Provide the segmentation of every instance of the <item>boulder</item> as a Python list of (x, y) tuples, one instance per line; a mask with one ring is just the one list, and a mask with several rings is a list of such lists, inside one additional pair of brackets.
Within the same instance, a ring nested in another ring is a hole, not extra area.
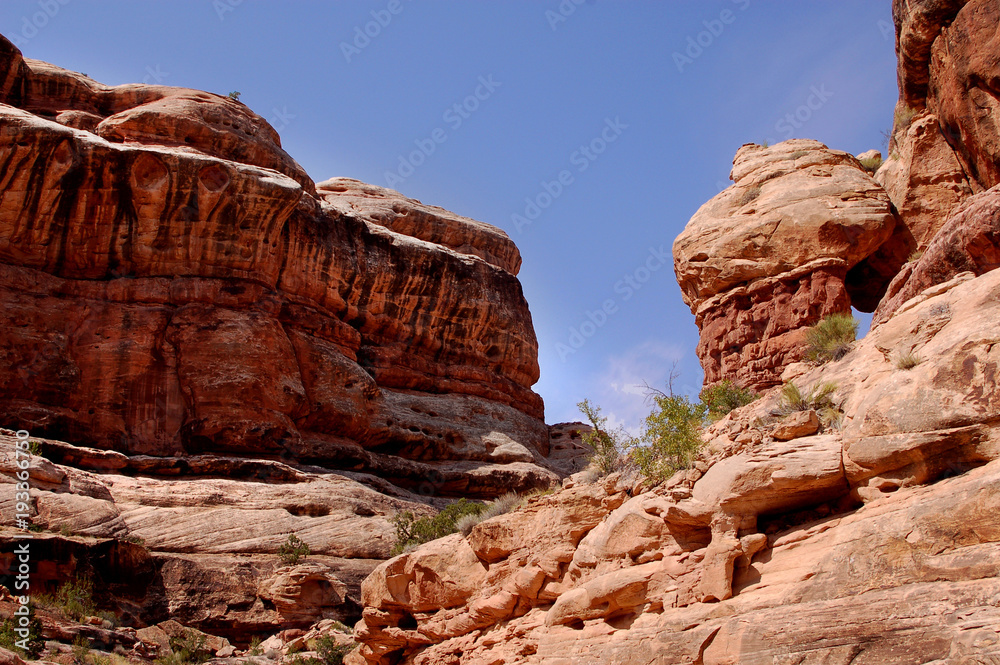
[(784, 367), (803, 358), (805, 329), (830, 314), (851, 310), (851, 296), (845, 282), (849, 271), (873, 253), (890, 237), (897, 222), (887, 195), (853, 156), (808, 140), (790, 140), (767, 148), (752, 144), (743, 146), (735, 157), (732, 175), (735, 184), (704, 205), (690, 221), (673, 245), (675, 270), (684, 299), (695, 314), (700, 333), (698, 352), (708, 386), (728, 379), (759, 391), (778, 384)]

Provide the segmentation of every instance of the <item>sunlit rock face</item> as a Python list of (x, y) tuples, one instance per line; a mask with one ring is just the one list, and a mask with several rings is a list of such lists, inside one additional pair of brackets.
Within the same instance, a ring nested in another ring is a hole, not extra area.
[(746, 145), (737, 152), (731, 176), (735, 183), (701, 207), (673, 244), (675, 270), (685, 302), (692, 308), (701, 334), (698, 351), (708, 385), (726, 379), (759, 389), (778, 384), (784, 367), (802, 358), (805, 329), (829, 314), (851, 310), (851, 296), (845, 283), (847, 272), (877, 250), (892, 234), (897, 221), (886, 193), (852, 156), (809, 140), (791, 140), (769, 147)]
[(362, 469), (376, 468), (407, 486), (424, 483), (428, 472), (418, 464), (462, 463), (441, 469), (434, 491), (457, 492), (477, 468), (481, 495), (546, 485), (557, 477), (544, 462), (549, 448), (541, 398), (530, 389), (538, 378), (537, 343), (519, 281), (520, 252), (502, 230), (349, 178), (315, 184), (284, 150), (274, 129), (239, 101), (195, 90), (139, 85), (108, 87), (46, 63), (27, 60), (5, 39), (0, 49), (0, 215), (0, 302), (11, 323), (0, 330), (2, 418), (34, 433), (121, 452), (159, 455), (216, 452), (269, 455)]

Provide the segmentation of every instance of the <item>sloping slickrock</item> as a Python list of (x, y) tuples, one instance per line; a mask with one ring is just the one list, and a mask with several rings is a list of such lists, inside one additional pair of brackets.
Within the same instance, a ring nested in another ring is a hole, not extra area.
[[(771, 435), (782, 428), (777, 389), (714, 424), (704, 435), (707, 443), (694, 466), (651, 490), (636, 490), (636, 481), (614, 475), (590, 485), (565, 481), (561, 492), (530, 499), (516, 511), (478, 524), (465, 540), (456, 534), (385, 562), (362, 586), (366, 607), (354, 634), (362, 644), (351, 663), (490, 663), (495, 664), (604, 662), (627, 663), (935, 663), (954, 665), (1000, 658), (1000, 440), (995, 321), (1000, 312), (1000, 270), (979, 277), (956, 280), (921, 302), (900, 311), (864, 338), (843, 359), (800, 373), (794, 381), (804, 389), (821, 382), (835, 382), (834, 401), (843, 412), (843, 425), (817, 435), (776, 442)], [(925, 360), (909, 370), (895, 366), (897, 353), (916, 350)]]
[[(40, 563), (34, 582), (46, 587), (83, 575), (109, 584), (109, 601), (135, 620), (147, 623), (172, 618), (217, 634), (244, 639), (247, 632), (273, 632), (281, 628), (306, 627), (323, 618), (350, 620), (360, 615), (360, 582), (385, 558), (396, 540), (390, 517), (405, 509), (421, 515), (433, 513), (421, 497), (397, 490), (394, 498), (364, 485), (359, 480), (379, 481), (359, 473), (356, 480), (332, 472), (300, 471), (277, 462), (205, 457), (180, 458), (171, 468), (163, 458), (126, 458), (125, 465), (111, 472), (93, 473), (54, 463), (35, 454), (27, 470), (30, 478), (29, 518), (32, 525), (61, 535), (41, 534), (46, 540), (31, 551)], [(16, 511), (14, 438), (0, 435), (0, 508), (4, 517), (0, 541), (12, 536)], [(277, 552), (292, 533), (310, 545), (311, 554), (296, 566), (282, 565)], [(45, 440), (43, 450), (51, 452), (74, 447)], [(101, 451), (74, 448), (75, 458), (98, 455)], [(159, 477), (120, 474), (158, 471)]]
[(834, 312), (849, 311), (852, 301), (844, 284), (847, 271), (870, 255), (891, 236), (896, 222), (888, 196), (851, 155), (830, 149), (814, 140), (791, 140), (767, 148), (746, 144), (737, 152), (731, 176), (735, 184), (702, 206), (673, 245), (675, 270), (685, 302), (693, 309), (701, 334), (698, 350), (708, 385), (727, 378), (759, 389), (775, 385), (784, 367), (802, 357), (803, 329)]
[(476, 256), (516, 276), (522, 264), (519, 251), (507, 235), (495, 227), (466, 217), (462, 217), (436, 206), (430, 206), (403, 196), (395, 191), (348, 178), (333, 178), (317, 184), (318, 195), (342, 214), (362, 217), (367, 221), (384, 226), (398, 233), (448, 247), (460, 253)]
[(538, 378), (537, 343), (517, 275), (521, 256), (501, 230), (354, 180), (332, 179), (318, 189), (281, 147), (276, 131), (244, 105), (224, 97), (187, 89), (137, 85), (109, 87), (46, 63), (25, 59), (0, 37), (6, 57), (1, 91), (14, 106), (0, 106), (0, 306), (22, 322), (0, 333), (0, 415), (34, 434), (124, 453), (166, 456), (206, 453), (284, 455), (296, 459), (357, 468), (358, 448), (423, 464), (456, 460), (442, 491), (457, 492), (461, 475), (478, 462), (485, 495), (545, 486), (558, 476), (547, 468), (548, 439), (541, 398), (530, 389)]

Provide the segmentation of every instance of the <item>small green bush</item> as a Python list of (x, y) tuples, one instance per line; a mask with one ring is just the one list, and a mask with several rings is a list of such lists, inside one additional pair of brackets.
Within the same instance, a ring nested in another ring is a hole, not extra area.
[(919, 260), (924, 254), (926, 250), (920, 249), (912, 251), (908, 257), (907, 262), (915, 262)]
[(625, 456), (634, 443), (631, 437), (620, 427), (614, 430), (609, 430), (607, 426), (607, 418), (602, 416), (600, 407), (591, 404), (588, 399), (578, 403), (578, 407), (585, 416), (589, 420), (593, 430), (582, 434), (582, 441), (592, 449), (590, 460), (602, 475), (606, 475), (622, 470)]
[(416, 518), (412, 512), (404, 511), (391, 518), (397, 533), (397, 542), (391, 552), (391, 556), (396, 556), (410, 547), (422, 544), (457, 532), (456, 522), (465, 515), (472, 514), (478, 515), (488, 507), (480, 502), (471, 502), (463, 498), (456, 502), (449, 505), (433, 517)]
[(263, 654), (263, 649), (261, 646), (262, 641), (260, 637), (255, 635), (251, 639), (248, 650), (247, 655), (252, 656), (259, 656)]
[(54, 595), (48, 594), (39, 594), (35, 596), (39, 604), (59, 611), (69, 619), (78, 621), (87, 616), (95, 615), (96, 608), (93, 598), (93, 584), (86, 576), (69, 580), (61, 585)]
[(904, 106), (894, 111), (894, 132), (904, 131), (908, 129), (914, 119), (919, 112), (919, 110), (908, 106)]
[(229, 98), (234, 101), (240, 101), (241, 93), (242, 92), (236, 91), (231, 91), (228, 95)]
[(468, 536), (471, 531), (476, 525), (493, 517), (511, 512), (521, 503), (522, 499), (517, 493), (509, 492), (491, 502), (481, 513), (475, 514), (472, 513), (464, 515), (456, 521), (456, 530), (464, 536)]
[(824, 426), (838, 425), (843, 415), (833, 399), (833, 395), (837, 389), (837, 385), (831, 382), (824, 382), (816, 385), (808, 391), (804, 392), (791, 381), (782, 386), (779, 403), (774, 415), (784, 416), (796, 411), (815, 410)]
[(199, 665), (211, 659), (214, 655), (206, 645), (207, 637), (204, 633), (193, 631), (185, 631), (182, 637), (175, 637), (170, 639), (171, 654), (158, 658), (155, 662), (159, 665)]
[(311, 553), (310, 547), (295, 535), (291, 534), (283, 545), (279, 546), (278, 555), (283, 563), (292, 565), (296, 564), (303, 558)]
[(88, 656), (90, 655), (91, 649), (90, 641), (82, 635), (77, 635), (72, 642), (72, 654), (73, 660), (76, 665), (87, 665)]
[(317, 639), (316, 651), (321, 662), (325, 665), (343, 665), (344, 657), (353, 650), (354, 644), (342, 644), (338, 645), (332, 637), (324, 636)]
[[(29, 635), (25, 643), (15, 630), (18, 626), (16, 617), (7, 617), (0, 625), (0, 646), (13, 652), (28, 660), (36, 660), (43, 650), (45, 645), (42, 636), (42, 623), (34, 614), (34, 607), (29, 605), (29, 622), (28, 627)], [(23, 650), (17, 643), (23, 643), (27, 648)]]
[(705, 404), (692, 402), (686, 396), (659, 394), (653, 395), (654, 409), (646, 418), (642, 443), (632, 448), (630, 456), (646, 479), (654, 483), (666, 480), (678, 470), (688, 467), (702, 445), (701, 430), (706, 423), (708, 409)]
[(842, 358), (850, 349), (851, 344), (855, 341), (859, 324), (858, 320), (848, 313), (837, 313), (826, 317), (808, 330), (806, 338), (807, 348), (805, 355), (806, 359), (814, 362), (823, 363)]
[(913, 352), (909, 352), (898, 355), (895, 362), (895, 366), (899, 369), (904, 370), (909, 370), (917, 366), (922, 362), (922, 358)]
[(761, 192), (761, 186), (752, 186), (745, 190), (736, 204), (740, 207), (744, 206), (752, 202), (758, 198)]
[(122, 541), (139, 546), (147, 550), (149, 549), (145, 542), (144, 538), (136, 535), (129, 534), (121, 538)]
[(29, 440), (29, 453), (33, 456), (43, 456), (43, 450), (41, 442), (37, 440)]
[(735, 409), (751, 403), (760, 396), (748, 389), (739, 386), (727, 379), (711, 387), (703, 389), (699, 396), (702, 402), (706, 406), (708, 418), (713, 422), (720, 419)]

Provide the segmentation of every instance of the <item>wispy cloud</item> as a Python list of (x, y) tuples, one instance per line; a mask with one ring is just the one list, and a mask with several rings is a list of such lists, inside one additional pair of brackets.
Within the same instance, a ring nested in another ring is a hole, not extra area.
[[(657, 340), (648, 340), (627, 349), (620, 354), (608, 356), (605, 361), (603, 370), (590, 382), (593, 396), (592, 401), (601, 405), (610, 425), (615, 426), (621, 425), (635, 435), (650, 409), (646, 399), (647, 386), (665, 390), (673, 365), (681, 361), (685, 354), (681, 346)], [(697, 392), (697, 387), (685, 384), (684, 377), (680, 377), (679, 384), (674, 386), (676, 392)]]

